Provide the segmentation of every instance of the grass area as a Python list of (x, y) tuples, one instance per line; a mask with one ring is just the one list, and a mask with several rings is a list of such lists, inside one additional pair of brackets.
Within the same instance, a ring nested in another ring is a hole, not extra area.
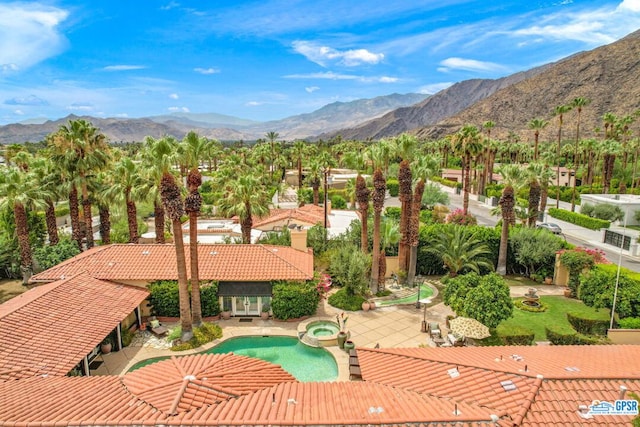
[(504, 279), (508, 286), (522, 286), (537, 287), (541, 285), (541, 283), (537, 282), (529, 278), (523, 276), (517, 275), (508, 275), (504, 277)]
[(23, 286), (21, 280), (14, 280), (4, 279), (0, 281), (0, 303), (3, 303), (16, 296), (34, 287), (33, 285)]
[[(403, 304), (407, 304), (416, 303), (417, 299), (418, 299), (416, 294), (414, 294), (403, 298), (381, 301), (377, 302), (377, 305), (382, 306), (386, 306)], [(429, 285), (421, 284), (420, 287), (420, 295), (419, 299), (427, 298), (433, 295), (433, 290)]]
[(560, 296), (543, 296), (539, 299), (549, 308), (544, 312), (536, 313), (514, 309), (513, 316), (509, 319), (502, 322), (500, 326), (510, 327), (523, 326), (534, 331), (535, 335), (535, 341), (547, 341), (545, 325), (554, 325), (558, 329), (569, 333), (574, 331), (566, 317), (566, 313), (576, 314), (582, 317), (593, 319), (600, 319), (605, 320), (609, 319), (610, 313), (609, 309), (601, 309), (597, 310), (591, 307), (584, 305), (581, 301)]

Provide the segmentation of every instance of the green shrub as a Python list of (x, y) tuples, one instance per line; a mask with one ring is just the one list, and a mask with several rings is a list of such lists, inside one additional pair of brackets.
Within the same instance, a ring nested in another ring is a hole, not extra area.
[(534, 342), (535, 332), (525, 327), (517, 326), (511, 326), (499, 325), (496, 329), (496, 331), (501, 340), (503, 345), (532, 345)]
[(581, 334), (573, 332), (568, 334), (561, 332), (557, 330), (553, 330), (552, 327), (545, 327), (547, 339), (553, 344), (556, 345), (589, 345), (598, 344), (599, 342), (597, 338), (588, 336)]
[(580, 317), (576, 314), (571, 313), (567, 313), (567, 318), (569, 322), (576, 331), (581, 334), (586, 335), (606, 335), (607, 330), (609, 326), (609, 321), (600, 319), (592, 319), (588, 318)]
[(419, 220), (424, 224), (429, 224), (433, 223), (433, 219), (432, 218), (433, 212), (429, 210), (421, 210), (419, 216)]
[(70, 214), (70, 209), (68, 203), (64, 203), (66, 204), (61, 204), (55, 207), (55, 213), (56, 217), (63, 217)]
[(579, 213), (571, 212), (566, 210), (554, 208), (549, 208), (548, 212), (551, 217), (593, 230), (598, 230), (602, 228), (609, 228), (610, 222), (608, 221), (592, 218), (586, 215)]
[(217, 282), (212, 282), (208, 283), (200, 283), (201, 308), (203, 317), (207, 317), (216, 316), (220, 314), (220, 308), (218, 294), (218, 286)]
[(271, 304), (273, 315), (276, 319), (285, 320), (298, 318), (315, 314), (319, 300), (319, 294), (314, 284), (310, 283), (292, 282), (282, 282), (273, 285), (273, 294)]
[(347, 205), (345, 198), (340, 195), (335, 195), (331, 197), (331, 202), (332, 208), (339, 209), (346, 209)]
[(303, 201), (306, 205), (307, 204), (313, 203), (313, 191), (311, 188), (307, 188), (305, 187), (297, 191), (297, 196), (299, 201)]
[(620, 207), (610, 204), (605, 203), (596, 205), (593, 210), (592, 216), (596, 218), (608, 221), (616, 221), (620, 220), (624, 217), (624, 213)]
[(40, 270), (46, 270), (80, 253), (80, 251), (76, 242), (72, 240), (67, 236), (61, 238), (58, 244), (52, 246), (48, 245), (35, 248), (33, 256)]
[(387, 179), (386, 185), (388, 190), (391, 197), (397, 197), (399, 193), (399, 183), (397, 179), (389, 178), (391, 179)]
[(585, 203), (580, 206), (580, 213), (587, 216), (592, 217), (594, 216), (593, 213), (595, 206), (591, 204), (587, 203)]
[(134, 336), (134, 335), (133, 331), (132, 333), (129, 328), (126, 328), (122, 329), (122, 338), (123, 346), (126, 347), (130, 345), (132, 341)]
[(391, 219), (399, 220), (401, 215), (401, 208), (399, 207), (386, 207), (384, 211), (384, 216)]
[(362, 310), (362, 304), (365, 300), (364, 296), (358, 295), (349, 295), (345, 289), (341, 289), (329, 296), (328, 302), (332, 306), (343, 310), (352, 311)]
[(152, 314), (157, 316), (176, 317), (180, 317), (179, 300), (179, 293), (177, 281), (158, 281), (150, 283), (149, 287), (150, 295), (149, 300), (152, 307)]
[(169, 348), (173, 351), (182, 351), (196, 348), (214, 340), (222, 337), (222, 330), (219, 325), (205, 322), (199, 327), (193, 327), (193, 338), (187, 342), (176, 345)]
[(530, 306), (523, 303), (523, 299), (519, 298), (514, 300), (514, 307), (520, 310), (530, 312), (537, 313), (544, 312), (549, 308), (543, 302), (539, 300), (538, 302), (539, 306), (537, 307)]
[[(611, 309), (613, 304), (613, 297), (617, 274), (615, 270), (605, 268), (599, 264), (596, 268), (580, 276), (580, 282), (578, 294), (579, 298), (588, 306), (598, 308), (606, 308)], [(633, 317), (640, 317), (640, 281), (631, 278), (621, 272), (618, 281), (618, 291), (616, 297), (616, 313), (620, 318)]]
[(434, 176), (429, 179), (432, 181), (437, 182), (445, 186), (452, 188), (462, 188), (462, 183), (460, 183), (456, 181), (449, 180), (439, 177)]
[(618, 322), (618, 326), (623, 329), (640, 329), (640, 317), (628, 317), (626, 318), (620, 319)]

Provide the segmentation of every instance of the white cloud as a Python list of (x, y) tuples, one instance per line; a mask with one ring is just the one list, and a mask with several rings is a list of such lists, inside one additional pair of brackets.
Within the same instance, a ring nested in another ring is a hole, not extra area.
[(623, 11), (640, 12), (640, 0), (623, 0), (620, 4), (617, 9), (621, 11)]
[(508, 71), (506, 67), (490, 62), (455, 57), (451, 57), (440, 62), (441, 67), (437, 68), (439, 72), (448, 72), (456, 69), (468, 71), (487, 72)]
[(111, 66), (106, 66), (102, 69), (105, 71), (122, 71), (137, 70), (146, 68), (145, 66), (135, 65), (113, 65)]
[(340, 80), (356, 80), (361, 78), (353, 75), (341, 74), (329, 71), (327, 72), (318, 73), (298, 74), (286, 75), (285, 78), (298, 79), (317, 79)]
[(68, 12), (62, 9), (36, 3), (16, 2), (14, 3), (0, 4), (0, 67), (3, 73), (25, 69), (62, 52), (67, 47), (67, 39), (59, 32), (58, 25), (68, 18)]
[(34, 95), (30, 95), (25, 97), (15, 97), (4, 101), (4, 104), (11, 105), (24, 105), (35, 106), (48, 105), (47, 101), (38, 97)]
[(198, 68), (194, 68), (194, 71), (201, 74), (205, 75), (209, 75), (213, 74), (220, 73), (220, 70), (212, 67), (206, 68), (196, 67)]
[(437, 83), (425, 85), (419, 88), (418, 92), (422, 94), (434, 94), (449, 87), (454, 84), (451, 82), (444, 82), (440, 83)]
[(92, 111), (94, 110), (94, 106), (90, 104), (74, 103), (66, 107), (68, 110), (75, 111)]
[(179, 99), (179, 95), (175, 93), (173, 93), (169, 95), (169, 98), (176, 100)]
[(187, 107), (170, 107), (169, 106), (168, 111), (175, 112), (182, 112), (186, 113), (190, 112), (190, 109)]
[(309, 87), (305, 87), (305, 91), (309, 93), (312, 93), (320, 89), (318, 86), (311, 86)]
[(393, 83), (398, 82), (399, 79), (395, 77), (383, 76), (378, 78), (377, 77), (377, 81), (381, 83)]
[(259, 106), (265, 104), (264, 102), (254, 101), (250, 101), (246, 103), (245, 104), (245, 105), (250, 107)]
[(298, 40), (292, 43), (293, 49), (304, 56), (309, 60), (322, 66), (326, 66), (330, 63), (336, 63), (347, 66), (357, 66), (363, 64), (376, 64), (380, 62), (384, 59), (384, 54), (380, 53), (373, 53), (365, 49), (358, 49), (341, 51), (327, 46), (321, 46), (312, 42)]
[(171, 1), (165, 5), (160, 7), (161, 10), (170, 10), (176, 8), (180, 6), (180, 3), (173, 1)]
[(127, 118), (130, 116), (126, 113), (118, 113), (114, 115), (114, 117), (119, 118)]
[(16, 110), (14, 110), (14, 114), (19, 115), (24, 115), (24, 112), (22, 110), (18, 109)]

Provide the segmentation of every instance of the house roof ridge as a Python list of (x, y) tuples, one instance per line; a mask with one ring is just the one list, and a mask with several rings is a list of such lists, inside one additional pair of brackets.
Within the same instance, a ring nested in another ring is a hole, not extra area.
[(257, 244), (259, 245), (266, 250), (286, 264), (290, 266), (304, 275), (306, 272), (298, 267), (298, 266), (292, 263), (288, 260), (272, 250), (268, 250), (267, 247), (272, 247), (280, 249), (297, 251), (296, 250), (298, 249), (295, 249), (289, 246), (273, 245)]

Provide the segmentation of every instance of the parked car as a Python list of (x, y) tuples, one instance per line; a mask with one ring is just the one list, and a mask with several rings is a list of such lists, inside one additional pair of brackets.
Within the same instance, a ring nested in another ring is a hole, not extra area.
[(562, 234), (562, 230), (557, 224), (553, 223), (541, 223), (537, 225), (537, 228), (540, 228), (545, 229), (555, 234)]

